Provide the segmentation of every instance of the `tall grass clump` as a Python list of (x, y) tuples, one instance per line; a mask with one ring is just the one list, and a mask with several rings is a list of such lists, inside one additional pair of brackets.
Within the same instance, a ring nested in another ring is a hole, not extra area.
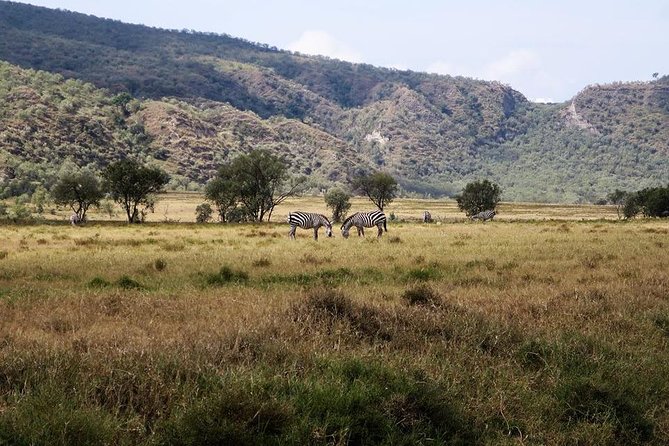
[(408, 305), (437, 306), (441, 304), (441, 298), (437, 292), (436, 292), (430, 287), (426, 285), (418, 285), (408, 289), (403, 293), (402, 298), (406, 301)]
[(205, 279), (207, 284), (211, 286), (219, 286), (233, 283), (240, 284), (247, 283), (249, 279), (249, 275), (245, 271), (232, 269), (228, 266), (224, 266), (216, 273), (208, 274)]

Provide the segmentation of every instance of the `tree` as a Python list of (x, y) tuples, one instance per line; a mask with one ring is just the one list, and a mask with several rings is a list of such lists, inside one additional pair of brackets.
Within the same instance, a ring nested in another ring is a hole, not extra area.
[(236, 220), (239, 216), (242, 211), (251, 221), (263, 221), (266, 217), (269, 222), (274, 208), (290, 196), (294, 195), (305, 183), (306, 177), (289, 178), (285, 162), (279, 158), (264, 150), (254, 150), (247, 154), (238, 155), (231, 163), (220, 168), (216, 178), (207, 185), (206, 192), (207, 199), (215, 203), (222, 221), (229, 220), (228, 215), (234, 211)]
[(616, 205), (616, 212), (617, 210), (618, 219), (622, 219), (622, 212), (628, 192), (617, 189), (615, 191), (607, 195), (607, 200), (612, 204)]
[(110, 194), (111, 198), (122, 206), (126, 213), (129, 223), (142, 222), (147, 210), (153, 210), (155, 202), (153, 194), (160, 192), (169, 181), (169, 175), (160, 168), (142, 165), (136, 161), (127, 159), (110, 164), (103, 173), (105, 188)]
[(228, 213), (237, 206), (240, 189), (235, 179), (230, 165), (225, 165), (219, 168), (216, 178), (212, 179), (205, 187), (205, 198), (213, 203), (216, 208), (220, 221), (224, 222), (228, 221)]
[(211, 207), (208, 203), (202, 203), (196, 207), (195, 214), (196, 212), (196, 223), (205, 223), (210, 220), (212, 215), (213, 211)]
[(353, 180), (353, 189), (359, 191), (370, 199), (377, 207), (381, 211), (396, 198), (398, 186), (396, 180), (389, 174), (382, 172), (376, 172), (371, 174), (359, 176)]
[(104, 195), (97, 177), (93, 172), (85, 169), (78, 171), (64, 171), (50, 192), (55, 204), (68, 205), (77, 216), (78, 220), (82, 222), (86, 221), (86, 213), (91, 206), (99, 206), (100, 202)]
[(341, 222), (344, 218), (351, 206), (350, 199), (350, 195), (342, 190), (335, 187), (326, 193), (324, 198), (327, 207), (332, 209), (332, 218), (334, 222)]
[(477, 181), (467, 184), (460, 195), (456, 197), (457, 203), (460, 210), (466, 213), (467, 216), (471, 216), (483, 211), (496, 209), (497, 205), (500, 202), (501, 190), (499, 186), (487, 180)]

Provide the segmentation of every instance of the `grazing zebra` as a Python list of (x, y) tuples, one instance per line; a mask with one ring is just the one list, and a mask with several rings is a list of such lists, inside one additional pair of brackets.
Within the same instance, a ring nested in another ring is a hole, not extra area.
[(492, 220), (496, 214), (496, 210), (486, 210), (474, 215), (470, 217), (473, 220), (481, 220), (484, 222), (488, 220)]
[(72, 226), (76, 226), (81, 223), (83, 223), (83, 219), (82, 219), (75, 213), (70, 216), (69, 220)]
[(370, 227), (377, 226), (378, 230), (378, 234), (377, 237), (381, 237), (384, 230), (387, 232), (386, 221), (386, 217), (384, 213), (379, 211), (372, 211), (370, 212), (358, 212), (348, 217), (343, 223), (341, 227), (343, 237), (348, 239), (350, 227), (354, 226), (357, 228), (359, 236), (364, 236), (364, 227)]
[(323, 214), (309, 213), (299, 211), (297, 212), (288, 213), (288, 218), (287, 220), (291, 227), (289, 234), (291, 239), (295, 239), (295, 231), (298, 226), (303, 229), (307, 229), (314, 228), (314, 240), (318, 240), (318, 231), (321, 226), (325, 226), (326, 235), (332, 238), (332, 226), (329, 220)]
[(426, 210), (423, 214), (423, 223), (431, 223), (432, 221), (432, 217), (430, 212)]

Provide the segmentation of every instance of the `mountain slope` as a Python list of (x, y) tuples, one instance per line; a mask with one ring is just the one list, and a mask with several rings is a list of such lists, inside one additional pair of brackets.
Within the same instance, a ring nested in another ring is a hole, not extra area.
[[(109, 134), (97, 141), (99, 156), (86, 155), (64, 136), (79, 130), (58, 121), (29, 121), (56, 139), (41, 141), (23, 133), (24, 146), (0, 138), (0, 149), (14, 158), (42, 165), (58, 163), (67, 152), (81, 165), (92, 162), (101, 166), (110, 160), (109, 146), (117, 147), (120, 156), (127, 152), (155, 159), (176, 174), (181, 183), (205, 183), (219, 164), (238, 152), (262, 146), (285, 156), (295, 174), (309, 174), (317, 185), (326, 189), (335, 182), (346, 183), (351, 174), (361, 169), (383, 168), (397, 177), (406, 190), (436, 194), (456, 194), (467, 181), (486, 177), (502, 185), (505, 200), (590, 201), (601, 197), (614, 188), (667, 182), (669, 148), (667, 77), (648, 83), (588, 87), (567, 104), (543, 105), (529, 103), (521, 94), (500, 83), (387, 69), (286, 52), (223, 35), (170, 31), (117, 22), (80, 14), (0, 1), (0, 58), (20, 67), (44, 70), (91, 83), (98, 88), (100, 115), (113, 117), (99, 125)], [(129, 111), (114, 106), (115, 94), (125, 92), (137, 97)], [(9, 105), (1, 118), (11, 121), (13, 139), (23, 115)], [(44, 108), (56, 107), (47, 98)]]

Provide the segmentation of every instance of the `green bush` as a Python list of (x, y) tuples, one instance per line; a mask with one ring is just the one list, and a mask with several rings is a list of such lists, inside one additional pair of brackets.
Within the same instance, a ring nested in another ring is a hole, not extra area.
[(247, 283), (249, 278), (248, 273), (240, 270), (234, 270), (227, 266), (222, 266), (218, 273), (213, 273), (206, 276), (206, 283), (209, 285), (213, 285), (217, 286), (224, 285), (232, 283)]

